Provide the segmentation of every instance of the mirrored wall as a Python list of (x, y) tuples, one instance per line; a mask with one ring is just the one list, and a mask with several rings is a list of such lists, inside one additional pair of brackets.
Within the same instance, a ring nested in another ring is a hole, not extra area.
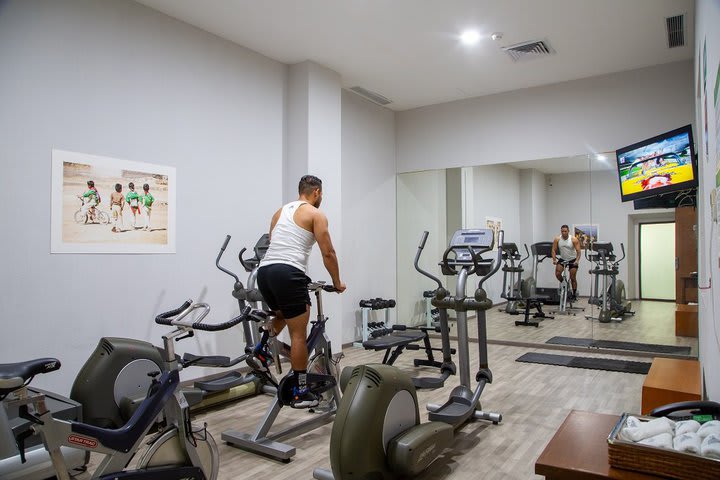
[[(536, 248), (540, 255), (532, 256), (532, 245), (552, 241), (560, 233), (561, 225), (568, 225), (570, 235), (578, 238), (581, 245), (581, 259), (577, 274), (577, 301), (571, 310), (549, 302), (541, 307), (549, 318), (538, 320), (533, 318), (536, 308), (530, 309), (530, 321), (538, 321), (538, 327), (516, 325), (516, 321), (524, 321), (524, 306), (518, 305), (516, 315), (509, 314), (503, 296), (504, 272), (500, 271), (487, 281), (484, 288), (497, 306), (488, 312), (488, 338), (491, 342), (539, 345), (567, 344), (581, 346), (591, 342), (599, 348), (636, 350), (634, 343), (670, 346), (662, 353), (697, 356), (697, 339), (675, 335), (675, 297), (639, 301), (641, 283), (647, 288), (651, 283), (674, 282), (674, 278), (657, 273), (661, 262), (675, 261), (671, 246), (655, 254), (659, 260), (650, 262), (652, 268), (641, 277), (640, 266), (641, 231), (649, 230), (642, 226), (675, 221), (674, 210), (635, 210), (632, 202), (621, 203), (615, 158), (612, 154), (592, 155), (406, 173), (398, 175), (397, 317), (408, 324), (426, 324), (428, 317), (427, 300), (422, 293), (436, 287), (433, 282), (418, 273), (413, 266), (422, 232), (429, 231), (428, 240), (419, 260), (421, 267), (440, 277), (453, 293), (455, 278), (442, 276), (438, 265), (451, 236), (459, 228), (480, 228), (500, 224), (505, 233), (505, 242), (516, 244), (521, 257), (523, 272), (519, 275), (526, 281), (532, 277), (538, 295), (552, 295), (558, 284), (552, 258), (544, 258), (542, 246)], [(612, 270), (616, 269), (615, 288), (611, 290), (612, 276), (592, 274), (594, 270)], [(654, 232), (645, 234), (645, 245), (667, 244), (669, 240), (657, 238), (647, 241)], [(609, 294), (602, 298), (602, 291), (616, 293), (612, 306)], [(468, 293), (473, 294), (477, 277), (468, 286)], [(468, 326), (472, 336), (476, 334), (475, 321)], [(635, 315), (619, 313), (620, 306)], [(505, 295), (511, 282), (506, 278)], [(646, 247), (645, 259), (651, 258)]]

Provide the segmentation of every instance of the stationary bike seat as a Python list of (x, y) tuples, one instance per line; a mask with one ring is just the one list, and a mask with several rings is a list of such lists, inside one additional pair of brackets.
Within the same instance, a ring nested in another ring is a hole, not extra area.
[(0, 364), (0, 395), (4, 395), (18, 388), (36, 375), (51, 372), (59, 369), (61, 365), (60, 360), (49, 357), (22, 362), (6, 364)]

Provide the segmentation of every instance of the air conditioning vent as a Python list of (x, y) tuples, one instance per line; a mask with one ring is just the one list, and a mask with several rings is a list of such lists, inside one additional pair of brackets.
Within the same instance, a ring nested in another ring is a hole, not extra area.
[(359, 86), (355, 86), (350, 88), (349, 90), (379, 105), (384, 106), (393, 102), (382, 95), (371, 91)]
[(681, 47), (685, 45), (684, 16), (685, 14), (666, 18), (666, 23), (668, 44), (668, 48)]
[(511, 58), (515, 62), (523, 61), (552, 55), (556, 53), (548, 43), (544, 41), (530, 41), (505, 47), (503, 49)]

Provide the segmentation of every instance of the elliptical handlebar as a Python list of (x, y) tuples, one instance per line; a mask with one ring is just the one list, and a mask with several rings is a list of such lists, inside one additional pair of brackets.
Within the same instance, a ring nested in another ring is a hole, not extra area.
[(518, 266), (521, 266), (523, 262), (527, 260), (530, 256), (530, 253), (527, 244), (524, 244), (524, 247), (527, 255), (523, 258), (522, 258), (518, 264)]
[(443, 288), (442, 283), (439, 279), (430, 273), (420, 268), (419, 263), (419, 259), (424, 248), (426, 241), (430, 232), (424, 231), (421, 237), (421, 239), (414, 261), (414, 267), (418, 272), (436, 282), (439, 288)]
[[(480, 267), (478, 261), (478, 255), (472, 246), (460, 245), (455, 246), (449, 246), (445, 251), (441, 263), (448, 272), (454, 272), (454, 275), (458, 273), (455, 263), (451, 264), (448, 256), (450, 252), (456, 252), (456, 256), (458, 250), (468, 251), (472, 260), (472, 266), (468, 270), (468, 275), (471, 275), (478, 271)], [(485, 250), (480, 252), (480, 254), (484, 253)]]
[(625, 259), (626, 255), (625, 248), (624, 250), (624, 245), (621, 241), (620, 246), (622, 254), (622, 257), (614, 262), (615, 264), (619, 264), (621, 261)]
[(216, 267), (220, 270), (234, 278), (236, 283), (241, 283), (239, 278), (236, 274), (229, 270), (221, 266), (219, 262), (224, 253), (224, 252), (228, 245), (231, 238), (232, 237), (227, 234), (224, 242), (216, 259)]
[[(485, 275), (481, 278), (478, 284), (478, 288), (481, 288), (483, 283), (498, 271), (500, 267), (502, 260), (502, 255), (503, 253), (502, 246), (504, 238), (504, 230), (500, 230), (498, 234), (498, 238), (497, 253), (495, 260), (494, 260), (492, 269)], [(477, 267), (476, 257), (477, 256), (473, 255), (473, 259)], [(472, 251), (472, 247), (470, 250)]]

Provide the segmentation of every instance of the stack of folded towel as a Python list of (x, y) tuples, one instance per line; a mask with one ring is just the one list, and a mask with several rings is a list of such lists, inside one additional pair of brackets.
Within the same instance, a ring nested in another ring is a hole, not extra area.
[(701, 424), (694, 420), (676, 422), (664, 417), (657, 418), (650, 421), (641, 421), (637, 417), (629, 416), (624, 427), (619, 434), (620, 439), (635, 442), (639, 444), (696, 454), (715, 459), (720, 459), (720, 421), (714, 420)]

